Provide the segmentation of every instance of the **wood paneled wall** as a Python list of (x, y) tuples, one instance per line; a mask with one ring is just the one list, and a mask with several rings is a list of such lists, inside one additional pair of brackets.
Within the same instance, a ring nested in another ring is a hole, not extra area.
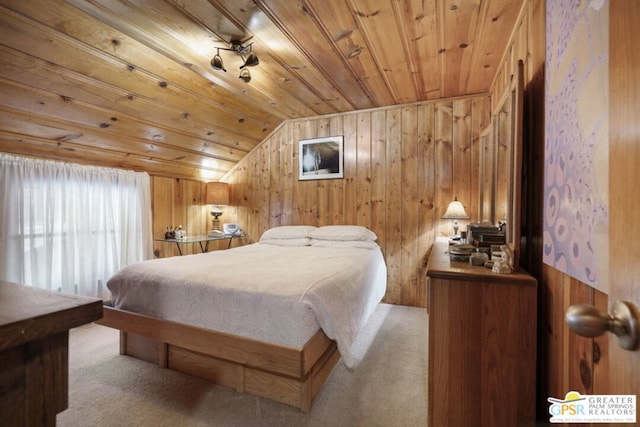
[[(341, 114), (287, 121), (236, 166), (225, 178), (231, 189), (231, 204), (226, 221), (238, 222), (245, 231), (249, 242), (257, 242), (263, 232), (272, 226), (308, 224), (317, 226), (333, 224), (355, 224), (368, 227), (377, 234), (388, 268), (388, 289), (385, 302), (423, 307), (426, 302), (426, 280), (424, 268), (428, 252), (436, 236), (453, 234), (451, 222), (440, 219), (454, 195), (463, 202), (471, 218), (476, 218), (478, 207), (479, 134), (490, 122), (490, 101), (488, 95), (479, 96), (420, 103)], [(298, 181), (298, 140), (334, 135), (344, 135), (344, 179)]]

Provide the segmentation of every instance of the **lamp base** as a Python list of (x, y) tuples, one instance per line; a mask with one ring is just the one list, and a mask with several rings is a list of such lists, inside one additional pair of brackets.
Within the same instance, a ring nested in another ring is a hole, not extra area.
[(212, 232), (217, 230), (221, 232), (222, 232), (222, 228), (220, 219), (218, 218), (222, 215), (222, 211), (214, 208), (210, 212), (211, 216), (213, 217), (212, 222), (212, 228), (211, 230)]
[(452, 244), (463, 243), (462, 240), (461, 236), (459, 234), (459, 227), (458, 220), (454, 218), (453, 223), (453, 227), (454, 233), (453, 235), (449, 237), (449, 244)]
[(224, 235), (223, 230), (222, 232), (221, 221), (217, 218), (221, 215), (219, 214), (215, 214), (215, 216), (212, 212), (212, 215), (214, 215), (214, 219), (212, 221), (212, 228), (208, 234), (209, 237), (220, 237)]

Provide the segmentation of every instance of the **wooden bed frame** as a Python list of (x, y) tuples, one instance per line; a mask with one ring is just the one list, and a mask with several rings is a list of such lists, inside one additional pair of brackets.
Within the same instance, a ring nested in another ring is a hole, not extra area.
[(120, 330), (120, 354), (128, 355), (157, 364), (161, 367), (175, 370), (227, 386), (233, 387), (239, 392), (252, 394), (297, 407), (303, 412), (309, 412), (313, 400), (340, 358), (335, 341), (331, 340), (320, 330), (300, 350), (169, 321), (105, 306), (103, 318), (95, 323)]

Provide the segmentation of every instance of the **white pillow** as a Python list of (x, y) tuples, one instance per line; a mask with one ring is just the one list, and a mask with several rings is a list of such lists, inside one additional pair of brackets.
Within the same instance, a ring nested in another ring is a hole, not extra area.
[(310, 239), (310, 245), (316, 247), (339, 248), (353, 248), (374, 249), (379, 247), (378, 244), (372, 241), (357, 240), (351, 241), (322, 240), (318, 239)]
[(267, 239), (285, 239), (308, 238), (310, 233), (318, 227), (313, 226), (303, 225), (295, 225), (293, 226), (279, 226), (271, 228), (265, 231), (262, 235), (260, 239), (261, 241)]
[(314, 239), (342, 241), (375, 241), (377, 238), (376, 234), (372, 231), (363, 226), (351, 225), (330, 225), (317, 228), (310, 233), (310, 237)]
[(304, 237), (306, 238), (277, 239), (261, 239), (260, 242), (262, 244), (267, 244), (281, 246), (308, 246), (311, 239)]

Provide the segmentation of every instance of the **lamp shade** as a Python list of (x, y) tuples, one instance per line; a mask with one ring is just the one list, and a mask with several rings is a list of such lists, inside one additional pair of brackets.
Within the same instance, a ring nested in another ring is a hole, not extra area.
[(445, 219), (470, 219), (466, 212), (462, 203), (456, 197), (449, 205), (445, 213), (442, 218)]
[(205, 203), (211, 205), (229, 205), (229, 195), (228, 184), (223, 182), (211, 182), (206, 184), (206, 190)]

